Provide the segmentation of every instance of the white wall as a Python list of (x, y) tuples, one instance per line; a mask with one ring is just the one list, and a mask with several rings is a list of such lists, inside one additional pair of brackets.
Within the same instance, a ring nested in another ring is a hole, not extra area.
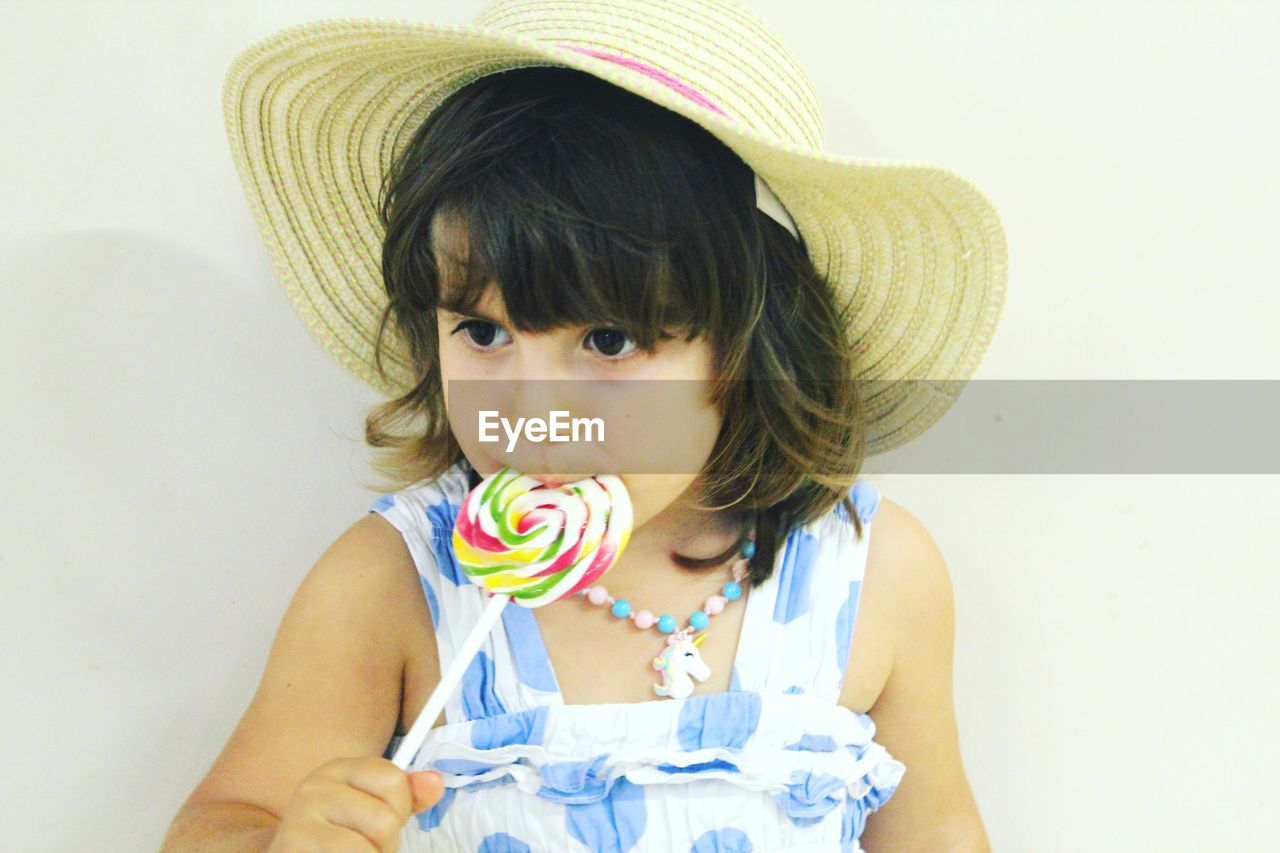
[[(218, 97), (226, 64), (243, 45), (289, 23), (329, 16), (419, 17), (461, 24), (482, 4), (473, 2), (7, 2), (0, 37), (4, 191), (0, 196), (0, 582), (3, 703), (0, 715), (5, 850), (153, 850), (177, 807), (207, 768), (251, 697), (278, 621), (297, 583), (331, 540), (365, 510), (362, 413), (377, 398), (327, 357), (293, 314), (260, 245), (227, 152)], [(754, 0), (811, 70), (827, 112), (830, 151), (938, 162), (973, 179), (999, 206), (1009, 233), (1012, 275), (1006, 313), (977, 378), (1280, 378), (1274, 201), (1280, 170), (1266, 153), (1278, 137), (1277, 5), (1263, 2), (787, 2)], [(956, 692), (964, 759), (995, 848), (1009, 851), (1266, 850), (1276, 845), (1263, 811), (1278, 790), (1274, 604), (1280, 597), (1274, 542), (1277, 477), (915, 477), (884, 475), (874, 481), (928, 524), (950, 562), (958, 604)]]

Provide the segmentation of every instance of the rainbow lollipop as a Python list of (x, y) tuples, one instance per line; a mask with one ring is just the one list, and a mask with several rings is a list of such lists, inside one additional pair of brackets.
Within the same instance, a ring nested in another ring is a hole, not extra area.
[(472, 582), (491, 592), (510, 596), (521, 606), (532, 608), (563, 598), (591, 585), (612, 566), (628, 542), (633, 515), (626, 489), (616, 476), (602, 475), (557, 488), (548, 487), (532, 477), (504, 468), (470, 492), (459, 513), (453, 535), (453, 545), (460, 566)]
[(466, 498), (455, 523), (452, 544), (459, 564), (470, 580), (493, 596), (395, 753), (391, 761), (405, 770), (483, 641), (510, 599), (527, 608), (542, 606), (589, 587), (615, 563), (629, 540), (633, 517), (629, 495), (618, 476), (599, 475), (554, 488), (530, 476), (504, 468), (482, 481)]

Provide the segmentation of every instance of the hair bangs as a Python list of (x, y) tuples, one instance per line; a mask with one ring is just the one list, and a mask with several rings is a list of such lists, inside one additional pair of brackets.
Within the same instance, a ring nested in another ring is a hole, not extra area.
[(604, 162), (599, 169), (583, 168), (585, 158), (552, 148), (541, 170), (516, 162), (495, 163), (483, 181), (441, 204), (438, 236), (433, 240), (438, 274), (436, 305), (460, 313), (470, 313), (492, 287), (498, 291), (509, 322), (519, 331), (540, 332), (563, 326), (606, 326), (624, 329), (643, 347), (650, 348), (671, 334), (694, 338), (718, 325), (714, 310), (720, 300), (707, 299), (688, 274), (689, 262), (680, 256), (681, 242), (668, 236), (679, 227), (666, 221), (663, 200), (638, 194), (632, 185), (625, 206), (598, 203), (601, 196), (582, 196), (556, 179), (576, 164), (583, 184), (597, 184)]

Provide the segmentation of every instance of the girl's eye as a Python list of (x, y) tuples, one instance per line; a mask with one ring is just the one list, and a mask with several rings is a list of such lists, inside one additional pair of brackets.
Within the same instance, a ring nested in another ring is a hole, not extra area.
[[(597, 352), (606, 358), (617, 359), (627, 356), (638, 347), (634, 339), (623, 331), (610, 328), (598, 328), (590, 331), (584, 339), (584, 347)], [(464, 332), (470, 345), (482, 350), (494, 349), (511, 342), (511, 335), (498, 324), (489, 321), (477, 319), (467, 319), (458, 324), (453, 330), (454, 334)]]
[(592, 349), (609, 358), (617, 358), (628, 354), (636, 349), (637, 345), (631, 336), (620, 330), (608, 328), (600, 328), (589, 331), (584, 340), (584, 347)]
[(488, 349), (500, 346), (510, 341), (510, 334), (500, 326), (488, 321), (473, 319), (469, 319), (458, 324), (454, 330), (454, 334), (463, 331), (472, 345), (480, 349)]

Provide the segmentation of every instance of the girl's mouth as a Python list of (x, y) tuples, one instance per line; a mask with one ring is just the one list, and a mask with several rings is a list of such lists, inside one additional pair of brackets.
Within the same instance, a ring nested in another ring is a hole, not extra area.
[(576, 482), (584, 477), (577, 476), (553, 474), (527, 474), (550, 488), (557, 488), (566, 484)]

